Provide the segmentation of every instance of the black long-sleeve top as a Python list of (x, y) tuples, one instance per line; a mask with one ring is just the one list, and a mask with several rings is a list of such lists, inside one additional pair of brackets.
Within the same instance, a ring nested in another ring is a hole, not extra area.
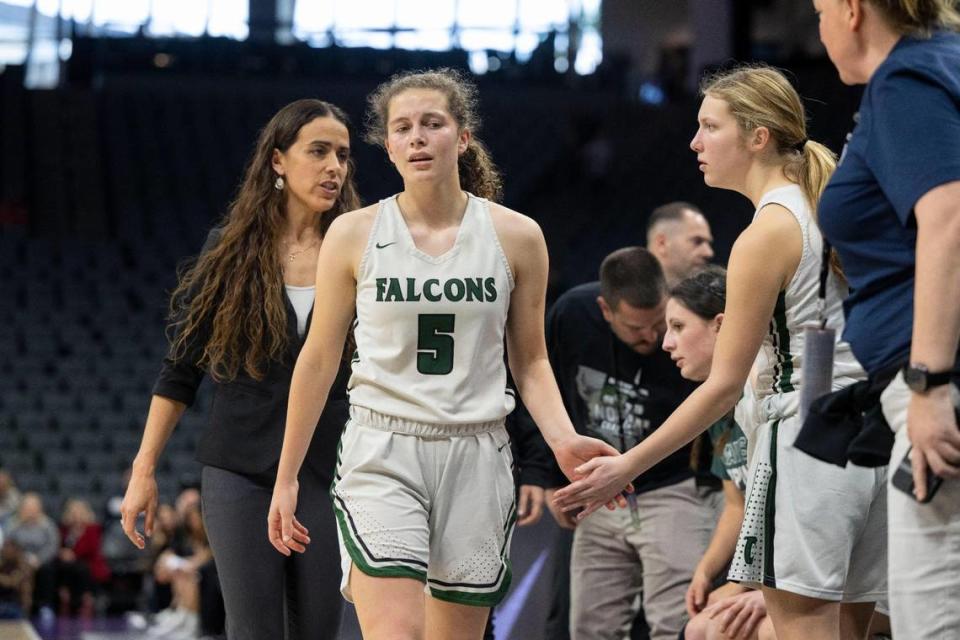
[[(196, 458), (200, 463), (254, 476), (275, 476), (283, 440), (289, 391), (294, 366), (307, 334), (302, 338), (297, 334), (296, 315), (290, 300), (284, 297), (287, 319), (288, 350), (280, 361), (268, 363), (263, 380), (257, 381), (241, 370), (234, 380), (219, 382), (213, 378), (214, 393), (208, 421), (197, 447)], [(347, 382), (350, 374), (349, 363), (343, 358), (303, 464), (326, 484), (332, 481), (339, 438), (348, 417)], [(174, 360), (168, 353), (153, 389), (153, 393), (191, 406), (194, 402), (197, 390), (207, 372), (197, 364), (208, 334), (202, 331), (189, 344), (183, 357)], [(202, 251), (206, 251), (218, 241), (221, 231), (215, 228), (209, 235)]]
[[(546, 338), (549, 355), (566, 408), (578, 433), (604, 440), (622, 452), (634, 446), (658, 428), (695, 388), (696, 384), (683, 379), (667, 353), (660, 349), (648, 355), (639, 354), (617, 338), (604, 318), (597, 302), (600, 291), (599, 281), (576, 286), (557, 299), (547, 316)], [(691, 448), (688, 444), (634, 480), (635, 489), (639, 493), (678, 483), (694, 475), (690, 465)], [(562, 486), (568, 482), (555, 464), (552, 486)]]

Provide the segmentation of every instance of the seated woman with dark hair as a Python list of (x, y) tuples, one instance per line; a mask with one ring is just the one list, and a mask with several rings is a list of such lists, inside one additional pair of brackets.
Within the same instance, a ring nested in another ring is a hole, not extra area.
[[(744, 514), (744, 493), (748, 477), (747, 440), (741, 427), (744, 417), (736, 410), (710, 427), (709, 434), (715, 450), (711, 471), (723, 481), (724, 506), (710, 545), (697, 567), (686, 595), (687, 612), (692, 617), (685, 629), (685, 640), (705, 640), (709, 638), (736, 638), (768, 640), (776, 637), (766, 611), (762, 592), (729, 582), (712, 589), (733, 558)], [(682, 377), (701, 382), (709, 375), (718, 332), (723, 321), (726, 295), (726, 271), (719, 267), (708, 267), (677, 285), (672, 291), (666, 307), (667, 332), (662, 345), (680, 369)]]

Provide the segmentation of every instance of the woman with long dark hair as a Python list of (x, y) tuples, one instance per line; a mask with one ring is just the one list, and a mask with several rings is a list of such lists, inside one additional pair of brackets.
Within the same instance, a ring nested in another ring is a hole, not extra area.
[(164, 445), (206, 375), (215, 383), (209, 423), (198, 444), (197, 458), (203, 465), (201, 492), (204, 518), (223, 592), (229, 639), (298, 638), (336, 638), (340, 616), (334, 516), (327, 492), (336, 461), (336, 436), (346, 420), (346, 365), (339, 366), (329, 399), (316, 417), (325, 426), (311, 446), (299, 477), (306, 500), (297, 539), (315, 541), (308, 551), (291, 559), (278, 556), (262, 536), (282, 443), (287, 397), (293, 366), (307, 332), (314, 297), (317, 257), (331, 223), (342, 213), (360, 206), (354, 182), (346, 115), (335, 105), (307, 98), (289, 104), (274, 115), (261, 132), (237, 197), (220, 225), (211, 232), (199, 257), (183, 274), (171, 300), (171, 347), (155, 386), (143, 438), (121, 510), (124, 530), (133, 543), (143, 549), (144, 537), (134, 528), (138, 514), (146, 513), (145, 534), (152, 534), (158, 498), (155, 470)]

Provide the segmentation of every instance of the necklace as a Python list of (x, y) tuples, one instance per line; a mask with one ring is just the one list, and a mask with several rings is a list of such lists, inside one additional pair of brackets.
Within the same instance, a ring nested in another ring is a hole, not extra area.
[[(312, 248), (319, 243), (311, 243), (306, 246), (294, 251), (288, 251), (287, 255), (288, 257), (288, 261), (292, 262), (295, 258), (307, 250)], [(289, 247), (291, 243), (288, 241), (284, 241), (284, 246)]]

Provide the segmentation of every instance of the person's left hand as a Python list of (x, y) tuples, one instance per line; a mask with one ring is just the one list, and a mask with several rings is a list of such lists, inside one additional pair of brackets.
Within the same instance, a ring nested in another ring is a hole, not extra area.
[(571, 484), (557, 491), (554, 496), (555, 503), (565, 512), (583, 508), (577, 518), (581, 520), (606, 504), (609, 509), (614, 498), (621, 507), (626, 506), (626, 500), (621, 494), (626, 486), (629, 493), (633, 491), (631, 480), (635, 476), (624, 456), (612, 456), (596, 457), (575, 468)]
[(519, 498), (517, 511), (518, 515), (517, 526), (523, 527), (537, 523), (542, 516), (545, 498), (544, 488), (534, 485), (520, 485)]
[(926, 474), (928, 466), (936, 475), (945, 478), (960, 478), (960, 434), (950, 393), (952, 388), (949, 384), (931, 389), (924, 394), (912, 393), (907, 414), (908, 437), (912, 445), (911, 458), (916, 496), (918, 500), (924, 500), (927, 491)]
[(758, 590), (753, 590), (742, 594), (721, 600), (704, 610), (710, 619), (718, 620), (721, 633), (725, 634), (725, 637), (745, 640), (751, 637), (754, 632), (767, 614), (762, 592)]

